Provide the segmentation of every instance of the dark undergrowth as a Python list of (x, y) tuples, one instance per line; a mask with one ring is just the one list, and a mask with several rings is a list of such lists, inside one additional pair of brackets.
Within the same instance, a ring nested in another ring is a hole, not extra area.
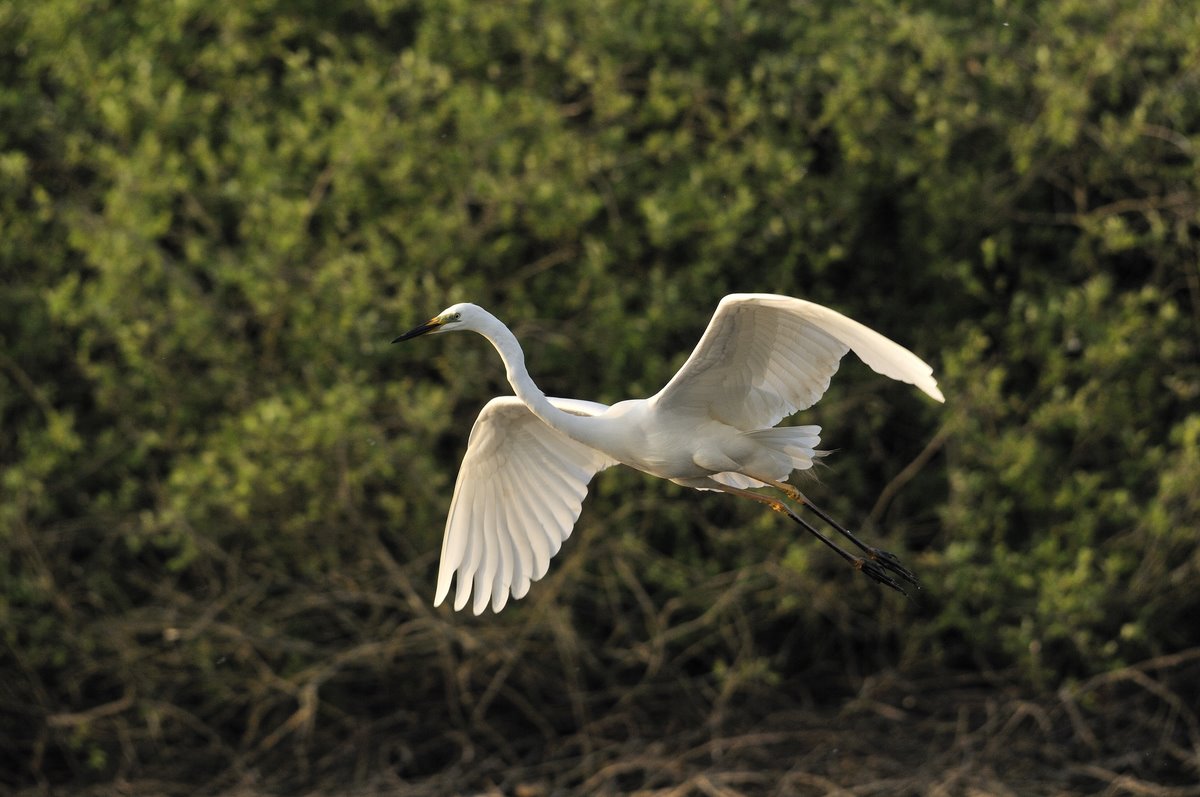
[[(1062, 687), (1055, 696), (1031, 695), (1004, 673), (942, 673), (913, 678), (886, 671), (852, 683), (837, 672), (787, 680), (771, 688), (749, 689), (728, 701), (704, 703), (693, 693), (710, 691), (703, 685), (679, 683), (628, 701), (611, 694), (563, 695), (563, 701), (576, 703), (584, 722), (555, 734), (515, 730), (530, 720), (487, 713), (460, 731), (416, 734), (389, 703), (372, 728), (336, 742), (313, 722), (297, 720), (285, 741), (234, 756), (221, 768), (177, 779), (191, 753), (184, 745), (161, 750), (162, 760), (130, 780), (121, 779), (75, 792), (100, 797), (111, 795), (402, 795), (414, 797), (454, 795), (637, 795), (658, 797), (764, 795), (1138, 795), (1172, 797), (1199, 794), (1200, 724), (1195, 707), (1200, 678), (1200, 649), (1147, 661)], [(100, 707), (89, 714), (53, 718), (59, 728), (100, 719), (112, 707)], [(541, 724), (556, 720), (552, 709), (541, 714)], [(18, 794), (44, 794), (44, 788), (29, 788)]]

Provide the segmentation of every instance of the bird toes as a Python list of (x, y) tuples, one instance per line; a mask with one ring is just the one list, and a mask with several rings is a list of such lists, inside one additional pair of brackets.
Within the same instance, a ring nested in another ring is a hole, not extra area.
[(869, 577), (877, 582), (893, 589), (908, 597), (908, 593), (905, 590), (895, 579), (891, 578), (881, 565), (876, 562), (869, 559), (856, 558), (854, 562), (855, 567)]
[(910, 584), (920, 589), (920, 583), (915, 574), (902, 565), (895, 555), (887, 551), (873, 547), (868, 549), (870, 559)]

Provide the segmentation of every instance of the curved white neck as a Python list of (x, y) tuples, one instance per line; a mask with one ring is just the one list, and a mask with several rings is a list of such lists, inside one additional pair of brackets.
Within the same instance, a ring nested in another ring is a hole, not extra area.
[(477, 325), (476, 331), (489, 340), (500, 355), (505, 365), (508, 379), (516, 394), (533, 413), (548, 425), (575, 440), (596, 448), (595, 436), (598, 431), (593, 418), (567, 413), (553, 406), (529, 375), (525, 365), (523, 351), (516, 337), (501, 321), (489, 314), (484, 323)]

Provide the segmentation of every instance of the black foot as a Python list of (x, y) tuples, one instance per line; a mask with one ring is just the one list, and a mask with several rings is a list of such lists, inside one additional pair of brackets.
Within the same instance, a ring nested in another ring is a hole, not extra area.
[(920, 582), (913, 573), (903, 566), (894, 554), (877, 548), (868, 547), (867, 552), (871, 560), (920, 590)]
[(874, 561), (855, 557), (853, 561), (855, 568), (859, 570), (872, 579), (879, 583), (890, 587), (899, 592), (907, 598), (908, 594), (902, 586), (895, 580), (889, 576), (882, 566)]

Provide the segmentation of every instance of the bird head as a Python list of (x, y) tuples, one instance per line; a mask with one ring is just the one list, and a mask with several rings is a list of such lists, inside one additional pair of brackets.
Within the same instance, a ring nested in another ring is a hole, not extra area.
[(424, 323), (394, 339), (392, 343), (408, 340), (426, 334), (434, 334), (451, 331), (476, 329), (474, 322), (481, 318), (484, 311), (476, 305), (468, 303), (459, 303), (451, 306)]

